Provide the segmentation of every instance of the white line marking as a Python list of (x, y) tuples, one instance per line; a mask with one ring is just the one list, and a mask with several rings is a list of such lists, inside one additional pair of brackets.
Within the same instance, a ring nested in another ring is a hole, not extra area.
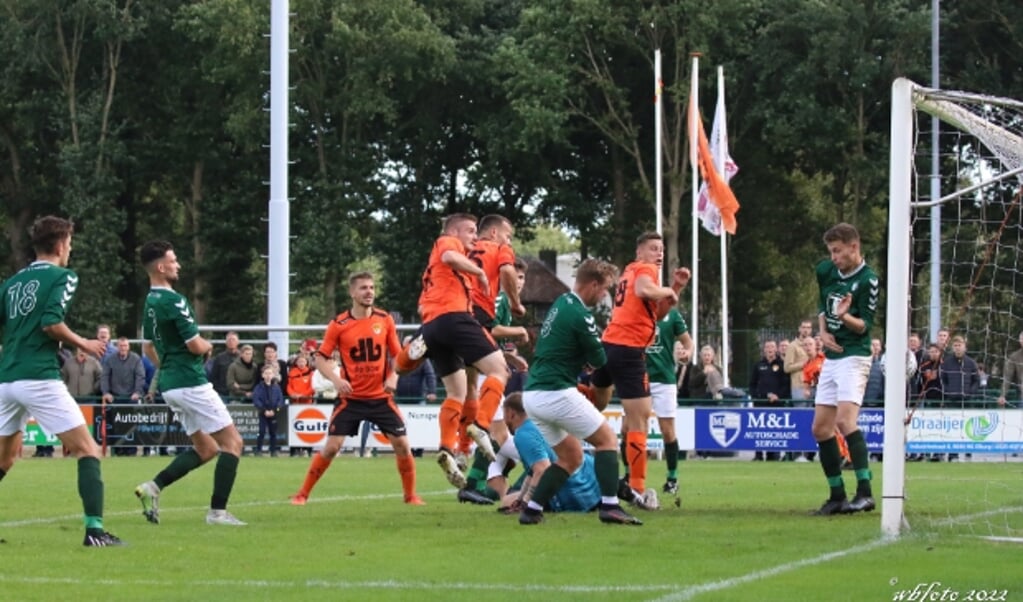
[(115, 586), (206, 587), (295, 590), (300, 588), (333, 590), (342, 589), (410, 590), (459, 591), (580, 593), (587, 594), (632, 593), (655, 592), (676, 589), (677, 585), (617, 585), (601, 586), (584, 585), (502, 584), (498, 583), (432, 582), (388, 580), (384, 581), (338, 581), (311, 579), (290, 581), (276, 580), (229, 580), (225, 579), (209, 580), (179, 581), (144, 579), (137, 580), (40, 577), (0, 574), (0, 583), (23, 584), (59, 584), (79, 586)]
[[(402, 493), (348, 495), (312, 498), (308, 500), (309, 504), (365, 500), (402, 499)], [(64, 522), (71, 520), (81, 520), (82, 514), (78, 514), (35, 518), (0, 522), (0, 528), (16, 527)], [(290, 505), (290, 499), (271, 500), (240, 502), (231, 502), (231, 508), (257, 507), (283, 505)], [(160, 506), (161, 515), (179, 512), (190, 512), (208, 510), (208, 506), (182, 507), (170, 507)], [(419, 493), (421, 497), (431, 497), (456, 494), (457, 490), (451, 489)], [(135, 510), (104, 513), (104, 518), (123, 516), (134, 516), (140, 514), (142, 510)]]
[(980, 536), (980, 538), (990, 541), (997, 542), (1023, 544), (1023, 537), (994, 536)]
[(862, 545), (780, 565), (766, 569), (727, 579), (691, 586), (655, 600), (655, 602), (681, 602), (690, 600), (701, 594), (727, 589), (740, 585), (757, 581), (795, 570), (816, 565), (846, 556), (862, 553), (891, 544), (898, 540), (894, 538), (882, 538)]

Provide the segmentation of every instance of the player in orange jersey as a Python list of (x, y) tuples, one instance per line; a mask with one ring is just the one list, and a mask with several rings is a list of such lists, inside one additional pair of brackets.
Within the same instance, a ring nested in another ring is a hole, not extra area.
[[(486, 377), (480, 389), (480, 405), (487, 407), (500, 403), (508, 376), (508, 369), (503, 355), (492, 337), (472, 315), (471, 289), (475, 286), (490, 291), (490, 282), (485, 271), (466, 255), (477, 240), (476, 217), (466, 214), (455, 214), (445, 218), (441, 236), (436, 240), (422, 278), (422, 290), (419, 300), (419, 311), (422, 321), (421, 334), (409, 347), (416, 345), (417, 340), (423, 345), (444, 385), (447, 395), (440, 409), (440, 451), (437, 458), (449, 482), (461, 490), (467, 481), (455, 460), (454, 454), (463, 406), (467, 391), (466, 365), (473, 365)], [(482, 451), (491, 459), (495, 457), (487, 432), (470, 424), (467, 429)], [(400, 355), (397, 363), (404, 363)]]
[[(406, 504), (423, 505), (423, 501), (415, 492), (416, 470), (403, 419), (393, 399), (398, 376), (392, 367), (392, 359), (401, 350), (394, 321), (387, 312), (374, 307), (375, 289), (373, 276), (368, 272), (360, 272), (349, 277), (349, 290), (353, 303), (352, 307), (338, 315), (329, 323), (323, 340), (315, 356), (316, 369), (334, 385), (340, 399), (331, 416), (327, 441), (323, 449), (313, 456), (301, 489), (291, 499), (294, 505), (304, 505), (312, 489), (328, 468), (340, 449), (346, 436), (357, 435), (361, 421), (371, 421), (387, 436), (393, 448)], [(340, 375), (333, 370), (331, 358), (336, 349), (340, 354)]]
[(664, 252), (662, 236), (656, 232), (645, 232), (637, 238), (636, 259), (625, 268), (614, 290), (612, 316), (602, 338), (608, 360), (606, 365), (594, 372), (592, 377), (598, 408), (604, 408), (610, 399), (612, 383), (617, 390), (624, 412), (624, 438), (625, 460), (630, 468), (629, 488), (622, 488), (618, 496), (642, 506), (647, 464), (647, 442), (648, 422), (653, 409), (644, 351), (656, 339), (657, 306), (663, 300), (677, 304), (679, 293), (689, 281), (690, 272), (686, 267), (674, 270), (672, 287), (660, 286), (660, 274)]
[[(519, 298), (518, 272), (515, 266), (516, 256), (510, 244), (515, 231), (509, 219), (499, 215), (488, 215), (480, 220), (477, 239), (468, 253), (468, 258), (483, 270), (489, 282), (489, 288), (473, 287), (471, 293), (473, 315), (481, 325), (493, 334), (496, 323), (496, 298), (503, 288), (507, 297), (512, 315), (521, 316), (526, 314)], [(472, 440), (468, 427), (473, 424), (489, 433), (492, 420), (500, 405), (500, 398), (487, 397), (492, 406), (481, 406), (478, 400), (477, 371), (471, 365), (466, 367), (467, 379), (467, 392), (462, 411), (458, 452), (468, 456)]]

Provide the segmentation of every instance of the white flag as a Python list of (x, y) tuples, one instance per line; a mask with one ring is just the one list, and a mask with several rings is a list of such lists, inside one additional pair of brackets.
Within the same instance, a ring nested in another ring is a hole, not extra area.
[[(727, 184), (738, 171), (738, 167), (729, 154), (724, 98), (719, 91), (709, 144), (713, 162), (715, 166), (719, 166), (718, 158), (724, 156), (724, 169), (719, 170), (726, 184)], [(704, 228), (716, 236), (720, 236), (722, 219), (720, 211), (710, 198), (706, 181), (705, 179), (700, 187), (697, 207), (700, 220)]]

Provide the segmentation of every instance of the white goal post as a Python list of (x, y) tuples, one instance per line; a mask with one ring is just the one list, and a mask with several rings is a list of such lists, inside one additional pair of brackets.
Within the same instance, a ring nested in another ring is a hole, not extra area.
[[(928, 207), (963, 198), (995, 183), (1023, 173), (1023, 137), (1019, 133), (1023, 120), (1023, 102), (977, 94), (930, 89), (901, 78), (893, 83), (891, 108), (889, 218), (885, 339), (886, 357), (884, 457), (882, 482), (881, 529), (885, 536), (898, 536), (905, 527), (906, 474), (905, 469), (907, 398), (906, 366), (907, 362), (907, 341), (911, 328), (913, 217), (914, 208)], [(918, 112), (928, 113), (970, 139), (975, 148), (985, 148), (985, 159), (975, 159), (975, 179), (983, 181), (962, 186), (940, 199), (917, 202), (914, 192), (917, 185), (914, 158), (919, 135), (917, 120)]]

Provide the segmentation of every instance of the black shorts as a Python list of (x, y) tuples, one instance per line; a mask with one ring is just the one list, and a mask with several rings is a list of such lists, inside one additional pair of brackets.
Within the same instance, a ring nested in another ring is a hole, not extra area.
[(606, 387), (614, 384), (619, 399), (634, 399), (651, 396), (646, 365), (645, 348), (625, 346), (603, 342), (608, 362), (602, 367), (593, 372), (591, 379), (592, 384), (597, 387)]
[(397, 407), (391, 399), (357, 400), (344, 399), (335, 407), (331, 417), (328, 436), (356, 436), (359, 432), (360, 422), (367, 421), (373, 423), (382, 432), (386, 434), (401, 437), (407, 434), (404, 421)]
[(422, 334), (428, 350), (427, 355), (431, 360), (437, 375), (442, 378), (464, 368), (466, 364), (472, 364), (498, 350), (496, 343), (488, 331), (484, 329), (474, 317), (467, 312), (451, 312), (440, 316), (422, 326)]
[(475, 305), (473, 307), (473, 315), (479, 324), (489, 332), (492, 332), (496, 322), (495, 317), (489, 316), (484, 309)]

